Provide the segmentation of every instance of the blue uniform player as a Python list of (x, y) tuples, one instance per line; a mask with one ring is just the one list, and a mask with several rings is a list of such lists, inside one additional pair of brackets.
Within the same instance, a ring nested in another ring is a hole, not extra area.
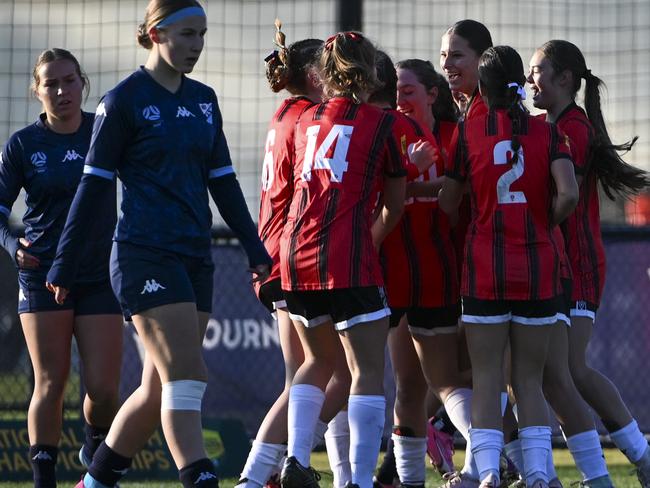
[(86, 229), (94, 217), (93, 198), (108, 191), (116, 174), (123, 183), (122, 215), (116, 229), (110, 263), (111, 282), (125, 314), (130, 315), (147, 352), (142, 384), (118, 412), (113, 427), (100, 447), (80, 487), (113, 487), (160, 421), (184, 487), (217, 487), (217, 478), (202, 441), (201, 404), (208, 374), (200, 350), (211, 306), (213, 266), (209, 258), (211, 218), (208, 202), (208, 188), (227, 224), (237, 233), (248, 255), (252, 271), (263, 279), (267, 277), (271, 260), (257, 234), (232, 167), (216, 97), (212, 89), (184, 76), (192, 71), (203, 49), (207, 17), (197, 1), (150, 1), (137, 38), (142, 46), (151, 50), (146, 64), (106, 94), (97, 108), (92, 139), (82, 177), (48, 280), (59, 301), (64, 298), (79, 266), (78, 252)]
[[(21, 322), (34, 370), (35, 386), (28, 413), (30, 453), (36, 487), (55, 486), (55, 469), (62, 424), (62, 402), (70, 365), (71, 339), (75, 335), (84, 369), (86, 438), (80, 454), (83, 462), (88, 463), (105, 435), (117, 410), (122, 332), (120, 308), (109, 283), (108, 260), (111, 244), (111, 227), (116, 224), (115, 187), (110, 185), (101, 200), (95, 199), (92, 204), (97, 210), (91, 231), (98, 227), (93, 239), (85, 239), (78, 253), (81, 271), (69, 285), (70, 291), (64, 302), (58, 305), (46, 287), (46, 274), (52, 263), (71, 203), (82, 174), (84, 158), (88, 151), (94, 116), (81, 111), (82, 96), (87, 80), (74, 56), (61, 48), (42, 52), (34, 69), (34, 92), (43, 105), (44, 111), (35, 123), (15, 133), (2, 150), (0, 169), (0, 233), (4, 247), (16, 262), (20, 286), (18, 306)], [(22, 188), (26, 191), (26, 211), (23, 217), (25, 236), (17, 239), (10, 234), (7, 221), (13, 204)]]

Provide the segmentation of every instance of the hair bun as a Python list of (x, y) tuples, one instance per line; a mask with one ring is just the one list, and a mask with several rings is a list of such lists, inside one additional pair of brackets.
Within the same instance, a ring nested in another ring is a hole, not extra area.
[(138, 44), (147, 49), (151, 49), (153, 47), (153, 43), (147, 31), (145, 22), (138, 25), (137, 38)]

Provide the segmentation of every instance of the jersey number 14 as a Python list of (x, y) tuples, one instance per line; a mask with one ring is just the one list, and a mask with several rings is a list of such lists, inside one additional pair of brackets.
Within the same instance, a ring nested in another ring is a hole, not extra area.
[[(316, 149), (317, 139), (321, 126), (317, 125), (308, 127), (306, 131), (307, 141), (301, 175), (303, 181), (311, 181), (312, 170), (322, 169), (326, 169), (330, 170), (330, 181), (335, 182), (341, 182), (344, 174), (348, 167), (347, 155), (354, 126), (338, 125), (333, 126), (318, 149)], [(334, 143), (335, 145), (332, 157), (326, 157)]]

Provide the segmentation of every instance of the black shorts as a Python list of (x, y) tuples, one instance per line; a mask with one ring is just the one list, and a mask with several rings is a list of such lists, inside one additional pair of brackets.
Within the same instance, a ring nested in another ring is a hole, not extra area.
[(262, 284), (258, 293), (258, 297), (261, 303), (273, 314), (278, 309), (286, 309), (287, 307), (284, 292), (281, 287), (281, 279), (275, 279)]
[(344, 330), (360, 323), (381, 319), (390, 315), (390, 309), (387, 304), (385, 293), (382, 287), (371, 286), (328, 290), (292, 291), (284, 291), (288, 311), (291, 318), (301, 322), (307, 327), (314, 327), (329, 321), (333, 322), (337, 330)]
[(406, 314), (407, 317), (409, 330), (413, 334), (430, 336), (457, 332), (459, 319), (461, 314), (460, 302), (452, 306), (428, 308), (421, 307), (399, 308), (391, 308), (390, 327), (397, 327), (402, 317)]
[(571, 312), (570, 314), (571, 308), (572, 282), (571, 278), (562, 278), (561, 281), (563, 291), (562, 300), (563, 298), (562, 310), (558, 314), (558, 321), (564, 322), (567, 326), (571, 326)]
[(559, 314), (563, 309), (564, 300), (562, 294), (552, 298), (543, 300), (485, 300), (462, 296), (462, 321), (471, 324), (497, 324), (511, 321), (518, 324), (535, 326), (556, 324)]

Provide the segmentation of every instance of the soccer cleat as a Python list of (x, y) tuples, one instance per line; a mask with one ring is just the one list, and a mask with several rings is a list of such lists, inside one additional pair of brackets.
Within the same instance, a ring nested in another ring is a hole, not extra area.
[(431, 463), (441, 475), (451, 472), (455, 470), (453, 462), (454, 447), (453, 442), (453, 436), (439, 430), (433, 425), (430, 419), (427, 423), (427, 452)]
[(85, 453), (84, 446), (85, 445), (82, 445), (79, 451), (78, 456), (79, 460), (83, 467), (87, 469), (90, 465), (92, 461), (92, 459), (88, 458)]
[(549, 484), (545, 481), (541, 479), (536, 479), (529, 488), (549, 488)]
[(83, 482), (83, 477), (75, 486), (75, 488), (85, 488), (85, 486)]
[(479, 480), (473, 479), (462, 473), (456, 471), (450, 472), (442, 476), (444, 483), (440, 488), (478, 488), (480, 484)]
[[(479, 488), (496, 488), (500, 485), (498, 477), (495, 474), (491, 473), (480, 483)], [(538, 488), (542, 488), (540, 487), (535, 487)]]
[(400, 483), (398, 486), (398, 488), (424, 488), (424, 483), (420, 484), (406, 484)]
[(286, 460), (281, 473), (280, 482), (282, 488), (319, 488), (320, 474), (310, 467), (303, 467), (293, 455)]
[(650, 445), (644, 452), (641, 458), (635, 462), (636, 468), (636, 472), (638, 480), (642, 488), (650, 488)]
[[(613, 488), (613, 484), (609, 474), (589, 480), (584, 480), (579, 482), (578, 486), (582, 488)], [(549, 488), (553, 488), (558, 485), (552, 485), (554, 480), (549, 481)], [(558, 486), (562, 487), (561, 483)]]
[(265, 483), (264, 488), (279, 488), (281, 487), (280, 478), (280, 473), (275, 473), (268, 479), (266, 485)]
[(514, 488), (525, 487), (525, 482), (521, 485), (517, 484), (521, 479), (520, 473), (518, 471), (516, 467), (502, 451), (500, 458), (500, 483), (499, 488), (505, 488), (510, 487)]
[(526, 488), (526, 482), (523, 478), (519, 478), (509, 485), (508, 484), (509, 488)]
[(384, 483), (379, 480), (377, 476), (373, 476), (373, 488), (397, 488), (399, 485), (399, 480), (397, 479), (393, 479), (393, 481), (389, 483)]

